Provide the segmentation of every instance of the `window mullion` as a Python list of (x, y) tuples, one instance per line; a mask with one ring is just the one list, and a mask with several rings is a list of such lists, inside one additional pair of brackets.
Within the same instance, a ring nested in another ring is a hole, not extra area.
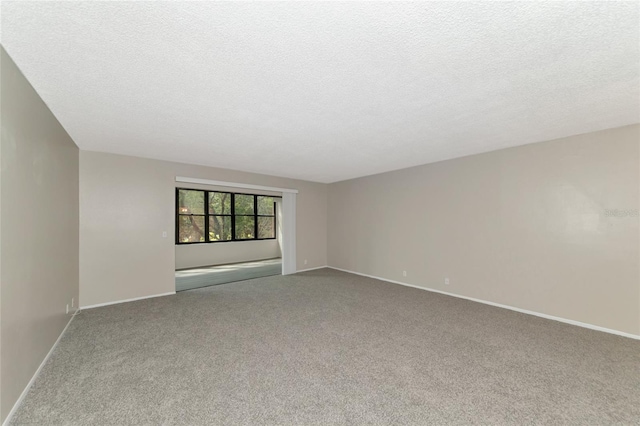
[(209, 193), (208, 191), (204, 191), (204, 225), (205, 239), (205, 243), (209, 243), (210, 242), (209, 231)]
[(236, 241), (235, 224), (235, 194), (231, 192), (231, 231), (232, 241)]
[(253, 196), (254, 200), (254, 239), (258, 239), (258, 215), (257, 196), (255, 195)]
[(175, 223), (175, 243), (178, 244), (180, 243), (179, 232), (180, 219), (179, 208), (179, 188), (176, 188), (175, 191), (175, 211), (174, 211), (176, 216)]

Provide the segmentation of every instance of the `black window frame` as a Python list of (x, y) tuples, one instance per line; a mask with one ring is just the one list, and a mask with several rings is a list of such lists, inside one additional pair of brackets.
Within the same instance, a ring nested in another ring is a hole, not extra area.
[[(273, 215), (258, 214), (258, 202), (257, 197), (268, 197), (281, 200), (281, 196), (235, 192), (211, 190), (206, 190), (190, 188), (180, 188), (176, 187), (175, 196), (175, 245), (181, 245), (204, 244), (212, 244), (232, 242), (247, 242), (254, 241), (273, 240), (277, 239), (277, 211), (276, 202), (274, 201)], [(235, 201), (235, 195), (253, 196), (254, 210), (253, 215), (239, 215), (242, 216), (249, 216), (254, 218), (254, 238), (246, 239), (236, 239), (236, 226)], [(180, 216), (200, 216), (204, 217), (204, 233), (205, 241), (181, 242), (179, 238), (180, 236)], [(204, 214), (180, 214), (179, 190), (188, 191), (196, 191), (204, 193)], [(209, 218), (213, 216), (218, 216), (231, 217), (231, 239), (227, 240), (211, 241), (209, 233)], [(216, 193), (229, 194), (231, 197), (230, 201), (231, 209), (231, 214), (213, 214), (209, 213), (210, 193)], [(258, 238), (258, 217), (273, 217), (274, 223), (274, 236), (267, 238)]]

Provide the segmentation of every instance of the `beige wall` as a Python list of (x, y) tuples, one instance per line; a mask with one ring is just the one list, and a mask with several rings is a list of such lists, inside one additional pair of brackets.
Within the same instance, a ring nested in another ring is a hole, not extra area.
[(72, 298), (78, 299), (78, 148), (2, 48), (1, 57), (1, 198), (2, 205), (0, 255), (2, 265), (1, 276), (1, 418), (5, 418), (70, 319), (65, 311)]
[(175, 265), (176, 269), (192, 268), (200, 266), (215, 265), (257, 260), (276, 258), (281, 256), (278, 240), (272, 240), (245, 241), (239, 242), (230, 242), (211, 244), (196, 244), (180, 245), (175, 247)]
[[(638, 335), (640, 331), (639, 220), (639, 165), (640, 125), (629, 126), (452, 160), (333, 184), (329, 186), (328, 259), (330, 266), (520, 308)], [(633, 215), (624, 217), (606, 216), (606, 210), (631, 210)], [(450, 278), (450, 285), (444, 285), (445, 276)]]
[[(327, 185), (229, 170), (93, 152), (80, 151), (80, 293), (81, 307), (175, 291), (174, 272), (176, 263), (174, 237), (175, 176), (179, 176), (298, 189), (297, 206), (297, 261), (298, 269), (326, 266), (326, 245)], [(162, 237), (162, 231), (167, 231), (167, 238)]]

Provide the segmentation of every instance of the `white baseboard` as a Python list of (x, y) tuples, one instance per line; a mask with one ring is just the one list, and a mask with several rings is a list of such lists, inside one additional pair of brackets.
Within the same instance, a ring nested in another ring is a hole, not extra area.
[(319, 269), (328, 268), (328, 267), (329, 266), (326, 265), (322, 266), (311, 268), (306, 269), (298, 270), (295, 272), (298, 273), (305, 272)]
[(74, 317), (78, 310), (76, 310), (73, 314), (55, 342), (39, 366), (15, 403), (2, 424), (3, 426), (7, 426), (11, 422), (12, 418), (26, 396), (31, 387), (35, 381), (40, 372), (52, 354), (71, 323)]
[(331, 266), (327, 266), (328, 268), (383, 281), (428, 291), (489, 305), (539, 317), (569, 324), (585, 328), (617, 335), (633, 339), (640, 340), (640, 335), (633, 334), (590, 324), (536, 312), (511, 306), (460, 295), (426, 287), (422, 287), (410, 284), (375, 276), (335, 267)]
[(106, 306), (123, 303), (158, 297), (173, 295), (177, 293), (174, 291), (170, 292), (140, 297), (115, 301), (97, 304), (85, 306), (80, 307), (81, 310), (89, 309)]

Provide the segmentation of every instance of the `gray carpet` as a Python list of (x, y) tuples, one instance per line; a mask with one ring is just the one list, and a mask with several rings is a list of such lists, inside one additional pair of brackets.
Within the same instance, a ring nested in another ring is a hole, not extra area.
[(202, 267), (177, 270), (175, 273), (176, 291), (181, 291), (209, 286), (216, 285), (281, 274), (282, 268), (282, 258), (271, 259), (248, 262)]
[(77, 315), (17, 413), (12, 424), (65, 425), (196, 425), (215, 424), (238, 425), (261, 424), (303, 425), (312, 424), (554, 424), (638, 424), (640, 420), (640, 342), (485, 305), (326, 269), (289, 276), (276, 276), (183, 292), (177, 295), (88, 310)]

